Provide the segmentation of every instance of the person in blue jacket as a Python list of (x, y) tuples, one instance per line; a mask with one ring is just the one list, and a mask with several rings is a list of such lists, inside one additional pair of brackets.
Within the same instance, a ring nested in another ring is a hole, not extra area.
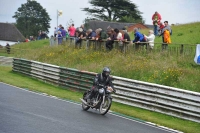
[(143, 46), (146, 44), (144, 43), (140, 43), (142, 42), (146, 42), (146, 40), (143, 34), (141, 34), (138, 30), (138, 28), (134, 28), (134, 32), (135, 40), (134, 38), (133, 43), (135, 43), (135, 48), (138, 49), (139, 47), (139, 45)]
[(90, 40), (95, 40), (96, 36), (96, 32), (91, 29), (88, 29), (86, 33), (86, 37), (87, 41), (86, 44), (86, 49), (89, 49), (90, 45), (89, 39)]

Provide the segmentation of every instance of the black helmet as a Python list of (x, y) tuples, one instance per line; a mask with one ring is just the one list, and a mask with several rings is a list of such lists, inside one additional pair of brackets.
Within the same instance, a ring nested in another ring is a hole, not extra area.
[(104, 67), (103, 70), (102, 74), (104, 74), (102, 75), (108, 77), (110, 75), (111, 71), (109, 67)]

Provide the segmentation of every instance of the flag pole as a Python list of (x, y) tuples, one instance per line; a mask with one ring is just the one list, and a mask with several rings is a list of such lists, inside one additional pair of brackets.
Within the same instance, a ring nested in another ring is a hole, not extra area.
[(58, 26), (58, 9), (57, 12), (57, 24), (56, 29)]

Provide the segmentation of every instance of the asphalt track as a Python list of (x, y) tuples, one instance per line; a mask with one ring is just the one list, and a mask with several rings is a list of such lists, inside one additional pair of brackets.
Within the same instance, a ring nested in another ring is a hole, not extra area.
[(83, 111), (80, 105), (63, 100), (51, 97), (21, 89), (8, 85), (0, 83), (0, 133), (169, 133), (174, 131), (169, 131), (158, 127), (123, 118), (109, 113), (104, 116), (98, 114), (98, 111), (90, 109), (87, 111)]

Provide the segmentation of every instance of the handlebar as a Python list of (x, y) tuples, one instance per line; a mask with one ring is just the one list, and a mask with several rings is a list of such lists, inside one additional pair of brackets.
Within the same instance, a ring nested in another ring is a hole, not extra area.
[[(100, 84), (96, 84), (99, 86), (105, 88), (107, 88), (107, 86)], [(116, 93), (116, 91), (117, 90), (113, 89), (113, 92)]]
[(98, 84), (97, 85), (104, 88), (105, 86), (106, 85)]

